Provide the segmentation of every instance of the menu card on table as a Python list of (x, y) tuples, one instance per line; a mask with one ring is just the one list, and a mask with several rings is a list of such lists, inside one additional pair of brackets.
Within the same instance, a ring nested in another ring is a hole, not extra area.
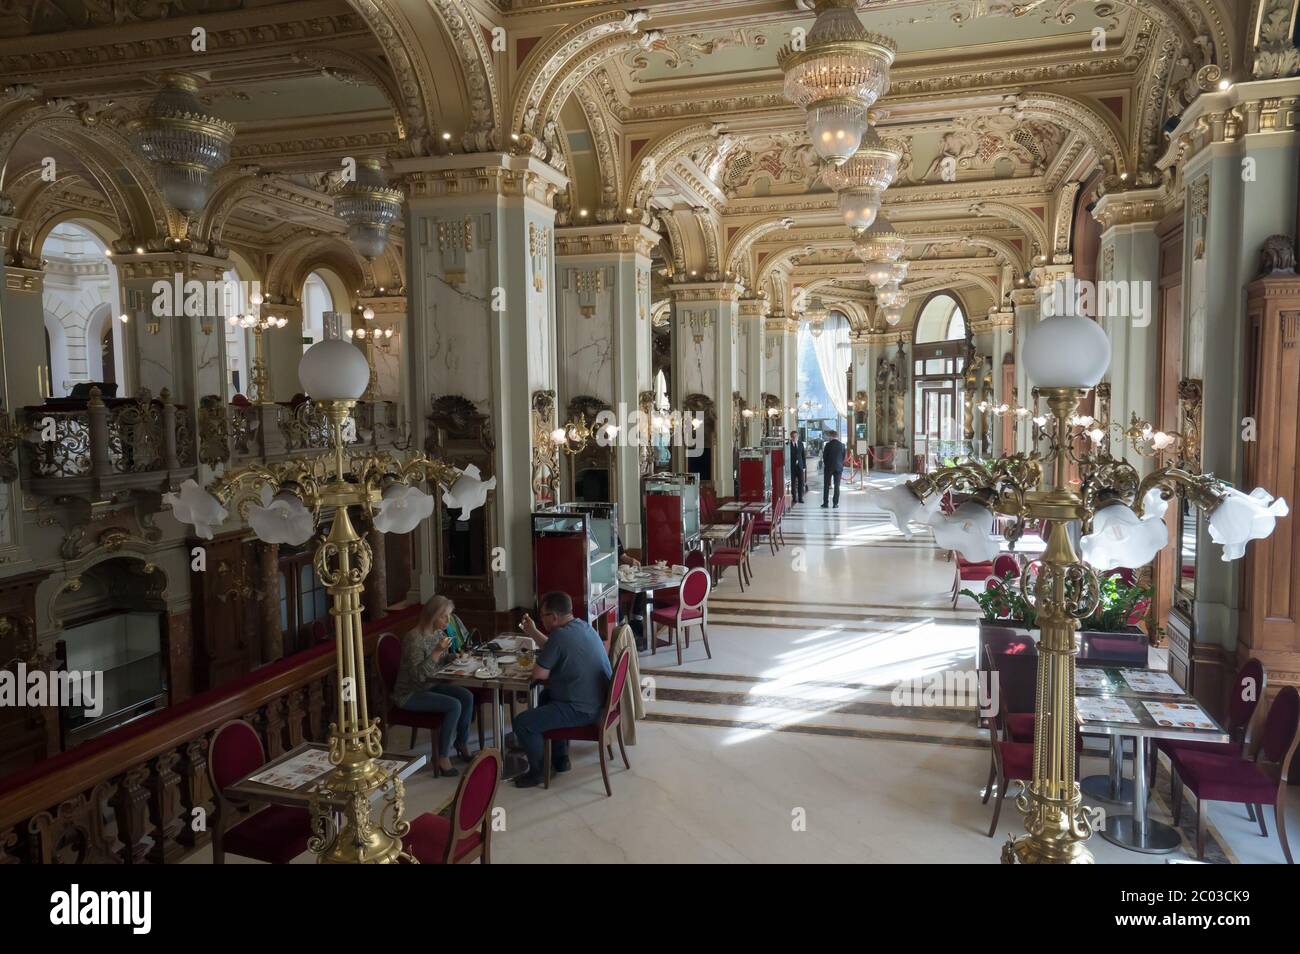
[(1075, 679), (1076, 689), (1092, 689), (1105, 690), (1110, 688), (1110, 683), (1104, 671), (1096, 668), (1076, 668)]
[(1147, 670), (1124, 669), (1120, 671), (1123, 679), (1130, 689), (1137, 692), (1181, 695), (1183, 691), (1174, 679), (1166, 672)]
[(1199, 706), (1193, 703), (1172, 703), (1143, 701), (1143, 704), (1156, 723), (1161, 726), (1214, 731), (1218, 728)]
[(251, 777), (249, 781), (284, 789), (295, 790), (327, 773), (333, 768), (327, 751), (318, 749), (309, 749), (294, 757)]
[(1116, 698), (1076, 697), (1076, 709), (1079, 719), (1084, 722), (1140, 724), (1140, 720), (1125, 700)]

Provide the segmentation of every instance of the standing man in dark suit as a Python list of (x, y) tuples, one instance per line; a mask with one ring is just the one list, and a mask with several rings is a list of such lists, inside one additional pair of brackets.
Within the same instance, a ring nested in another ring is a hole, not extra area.
[(806, 469), (807, 465), (806, 450), (801, 433), (796, 430), (790, 437), (790, 455), (791, 495), (795, 503), (802, 503), (807, 489)]
[(826, 439), (822, 453), (823, 479), (824, 487), (822, 508), (828, 507), (832, 482), (834, 486), (834, 507), (838, 508), (840, 493), (840, 484), (846, 453), (846, 447), (838, 438), (837, 431), (826, 431)]

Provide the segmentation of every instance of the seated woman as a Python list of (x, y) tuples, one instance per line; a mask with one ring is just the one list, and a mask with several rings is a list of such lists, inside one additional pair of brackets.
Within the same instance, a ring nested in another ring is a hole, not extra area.
[(391, 694), (394, 705), (413, 711), (442, 713), (443, 719), (435, 755), (439, 771), (451, 777), (459, 774), (449, 760), (453, 735), (458, 755), (467, 762), (471, 759), (468, 747), (468, 732), (474, 709), (473, 695), (468, 688), (433, 682), (433, 675), (450, 660), (452, 655), (465, 649), (468, 637), (460, 621), (453, 616), (454, 604), (446, 597), (434, 596), (424, 606), (416, 626), (404, 635), (399, 672)]

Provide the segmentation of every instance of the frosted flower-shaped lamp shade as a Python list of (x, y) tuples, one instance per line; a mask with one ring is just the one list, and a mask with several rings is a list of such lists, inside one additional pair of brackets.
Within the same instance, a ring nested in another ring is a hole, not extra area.
[(312, 514), (297, 496), (285, 490), (273, 496), (269, 486), (263, 485), (261, 492), (261, 504), (249, 507), (247, 523), (260, 541), (271, 544), (301, 545), (309, 540), (315, 531), (315, 522)]
[(1092, 532), (1080, 538), (1080, 548), (1084, 561), (1100, 571), (1117, 567), (1138, 568), (1149, 564), (1159, 552), (1169, 544), (1168, 528), (1163, 519), (1163, 508), (1157, 506), (1154, 513), (1144, 511), (1145, 515), (1140, 517), (1126, 505), (1116, 503), (1103, 508), (1093, 517)]
[(484, 504), (488, 492), (497, 486), (497, 478), (493, 477), (484, 482), (481, 478), (481, 473), (477, 467), (471, 464), (462, 471), (460, 476), (451, 487), (443, 492), (442, 500), (450, 508), (460, 508), (460, 520), (468, 520), (471, 512)]
[(215, 496), (200, 486), (191, 478), (181, 484), (179, 493), (170, 492), (163, 495), (162, 502), (172, 508), (174, 518), (179, 522), (192, 526), (198, 537), (209, 540), (213, 539), (214, 529), (225, 521), (228, 515), (228, 511)]
[(398, 483), (385, 489), (381, 501), (377, 504), (373, 522), (374, 528), (384, 533), (409, 533), (421, 522), (432, 515), (434, 504), (433, 497), (416, 487)]
[(879, 494), (876, 503), (884, 510), (891, 514), (894, 525), (906, 539), (912, 539), (911, 522), (926, 523), (929, 514), (937, 510), (939, 505), (939, 497), (935, 496), (923, 503), (904, 484), (900, 483)]
[(1209, 533), (1212, 540), (1223, 547), (1222, 561), (1228, 562), (1243, 557), (1248, 541), (1267, 538), (1275, 528), (1276, 518), (1288, 516), (1289, 508), (1284, 498), (1275, 498), (1262, 488), (1257, 488), (1249, 495), (1230, 487), (1225, 498), (1209, 516)]
[(299, 378), (304, 391), (315, 401), (347, 400), (355, 401), (361, 397), (369, 383), (369, 366), (363, 352), (351, 343), (341, 339), (326, 339), (313, 345), (304, 353), (298, 368)]
[(1029, 329), (1024, 348), (1024, 360), (1030, 381), (1042, 387), (1092, 388), (1098, 384), (1110, 363), (1111, 347), (1105, 331), (1098, 323), (1084, 316), (1063, 316), (1048, 317)]
[(1000, 547), (998, 539), (993, 535), (994, 518), (991, 510), (982, 504), (967, 502), (956, 508), (952, 515), (934, 514), (930, 521), (936, 543), (940, 548), (955, 550), (967, 561), (975, 563), (991, 562), (997, 557)]

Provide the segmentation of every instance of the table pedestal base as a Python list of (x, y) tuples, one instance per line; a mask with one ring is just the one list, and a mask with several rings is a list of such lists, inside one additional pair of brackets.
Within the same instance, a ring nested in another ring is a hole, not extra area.
[(1134, 816), (1126, 815), (1106, 816), (1105, 826), (1100, 833), (1104, 839), (1123, 848), (1151, 854), (1169, 853), (1179, 848), (1181, 844), (1181, 837), (1176, 829), (1148, 818), (1140, 832)]
[(1117, 793), (1113, 793), (1111, 776), (1107, 775), (1092, 775), (1084, 778), (1080, 784), (1081, 791), (1086, 795), (1096, 800), (1117, 804), (1132, 805), (1134, 796), (1134, 786), (1132, 780), (1124, 777), (1120, 782)]

